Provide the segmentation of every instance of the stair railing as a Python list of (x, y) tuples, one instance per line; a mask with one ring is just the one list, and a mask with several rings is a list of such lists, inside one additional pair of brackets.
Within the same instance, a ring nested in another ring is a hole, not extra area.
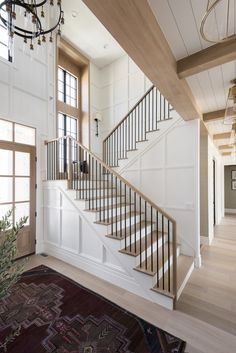
[(172, 108), (170, 104), (155, 86), (152, 86), (127, 114), (109, 134), (103, 141), (103, 159), (105, 163), (112, 167), (118, 167), (118, 159), (126, 159), (128, 151), (136, 150), (138, 142), (146, 141), (146, 137), (147, 133), (157, 131), (159, 122), (170, 119)]
[(176, 224), (175, 220), (122, 177), (85, 147), (70, 136), (67, 136), (49, 141), (45, 141), (47, 152), (47, 180), (68, 180), (69, 188), (76, 190), (77, 200), (86, 200), (87, 210), (93, 211), (97, 213), (97, 223), (107, 225), (110, 237), (122, 240), (124, 247), (123, 251), (132, 254), (138, 259), (137, 268), (142, 271), (154, 276), (156, 284), (155, 289), (163, 294), (170, 296), (175, 300), (177, 289), (177, 273), (176, 267), (177, 255), (176, 232)]

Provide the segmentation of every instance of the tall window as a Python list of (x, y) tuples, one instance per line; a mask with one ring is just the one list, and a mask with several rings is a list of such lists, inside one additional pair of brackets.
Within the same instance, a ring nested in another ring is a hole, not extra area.
[(77, 140), (78, 136), (77, 136), (78, 134), (77, 119), (69, 116), (65, 114), (59, 113), (58, 116), (58, 137), (61, 137), (69, 135), (70, 136)]
[(64, 69), (60, 67), (58, 69), (58, 99), (63, 102), (73, 107), (77, 108), (78, 104), (77, 105), (78, 89), (77, 78), (73, 75)]
[[(1, 57), (9, 61), (12, 61), (12, 58), (10, 54), (9, 45), (8, 31), (7, 30), (3, 24), (1, 20), (0, 21), (0, 57)], [(1, 17), (5, 19), (7, 19), (8, 15), (4, 8), (3, 6), (3, 8), (0, 12)]]

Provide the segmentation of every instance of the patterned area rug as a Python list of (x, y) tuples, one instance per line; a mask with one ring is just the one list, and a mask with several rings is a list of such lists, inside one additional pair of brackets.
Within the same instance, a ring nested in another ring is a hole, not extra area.
[(185, 342), (144, 321), (105, 299), (49, 268), (44, 266), (40, 266), (29, 271), (25, 272), (10, 294), (0, 301), (0, 342), (4, 342), (5, 338), (14, 332), (18, 334), (14, 340), (7, 347), (7, 353), (112, 353), (183, 353), (185, 349)]

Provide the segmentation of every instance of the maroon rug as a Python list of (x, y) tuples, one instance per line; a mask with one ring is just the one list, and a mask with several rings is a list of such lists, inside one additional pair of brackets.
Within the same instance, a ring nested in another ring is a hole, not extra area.
[(11, 333), (19, 331), (19, 335), (7, 347), (7, 353), (108, 353), (123, 352), (132, 353), (183, 353), (185, 349), (185, 342), (146, 322), (64, 276), (45, 266), (40, 266), (24, 273), (21, 279), (14, 287), (12, 293), (0, 301), (0, 343)]

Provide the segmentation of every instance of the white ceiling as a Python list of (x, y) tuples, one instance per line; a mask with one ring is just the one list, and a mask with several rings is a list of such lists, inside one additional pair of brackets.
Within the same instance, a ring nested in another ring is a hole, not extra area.
[[(118, 58), (125, 54), (122, 48), (94, 15), (81, 0), (63, 0), (63, 9), (65, 13), (65, 24), (63, 28), (63, 37), (76, 47), (96, 65), (100, 68), (104, 67)], [(77, 16), (73, 17), (71, 12), (75, 12)]]
[[(199, 31), (200, 23), (206, 9), (207, 0), (148, 0), (152, 9), (176, 59), (177, 60), (190, 55), (212, 45), (202, 39)], [(201, 111), (206, 112), (217, 110), (225, 108), (228, 89), (230, 85), (230, 81), (236, 77), (236, 62), (231, 62), (209, 70), (200, 73), (192, 76), (187, 79)], [(217, 32), (221, 32), (226, 16), (223, 10), (228, 0), (222, 0), (220, 7), (212, 14), (214, 15), (210, 20), (209, 26), (212, 31), (215, 28)], [(236, 22), (236, 0), (231, 0), (230, 21), (230, 32), (235, 34)]]

